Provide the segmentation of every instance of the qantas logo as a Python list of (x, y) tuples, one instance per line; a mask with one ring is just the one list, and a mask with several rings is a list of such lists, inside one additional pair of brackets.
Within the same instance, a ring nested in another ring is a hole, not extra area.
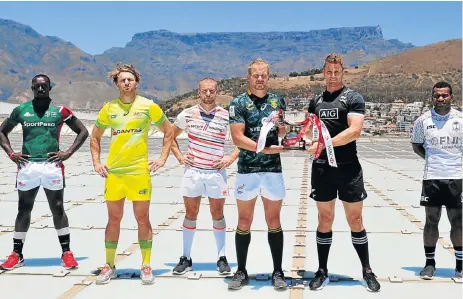
[(118, 130), (114, 130), (112, 135), (115, 136), (121, 134), (128, 133), (132, 134), (141, 133), (142, 131), (142, 129), (138, 128), (136, 129), (126, 129)]

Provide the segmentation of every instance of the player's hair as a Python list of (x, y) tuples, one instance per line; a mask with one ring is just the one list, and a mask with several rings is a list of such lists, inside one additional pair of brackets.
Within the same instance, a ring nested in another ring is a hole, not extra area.
[(323, 68), (324, 69), (327, 63), (338, 64), (340, 64), (343, 70), (344, 68), (343, 63), (343, 59), (341, 55), (336, 53), (331, 53), (325, 58)]
[(251, 62), (248, 67), (248, 74), (251, 75), (252, 71), (252, 67), (257, 64), (265, 65), (267, 67), (267, 71), (270, 76), (270, 67), (269, 63), (260, 58), (257, 58), (257, 59)]
[(454, 94), (452, 92), (452, 88), (450, 84), (447, 82), (441, 81), (439, 82), (438, 82), (434, 85), (432, 89), (432, 93), (434, 94), (434, 89), (437, 88), (448, 88), (450, 92), (450, 95)]
[(136, 82), (139, 83), (141, 78), (141, 75), (136, 71), (135, 67), (131, 64), (127, 64), (117, 63), (116, 67), (110, 72), (108, 72), (108, 78), (113, 80), (112, 81), (117, 84), (118, 76), (121, 72), (128, 72), (134, 75)]
[(202, 79), (199, 82), (198, 86), (198, 90), (199, 90), (202, 82), (210, 80), (211, 81), (215, 82), (216, 84), (216, 89), (218, 89), (217, 82), (214, 78), (210, 77), (206, 77)]
[(36, 75), (32, 78), (31, 83), (34, 84), (37, 79), (37, 78), (41, 77), (46, 79), (51, 87), (51, 81), (49, 77), (47, 75), (43, 74), (38, 74)]

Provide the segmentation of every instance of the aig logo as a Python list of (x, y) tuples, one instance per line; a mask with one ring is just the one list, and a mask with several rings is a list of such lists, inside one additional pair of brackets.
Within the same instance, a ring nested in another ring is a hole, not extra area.
[(338, 119), (338, 108), (332, 108), (330, 109), (320, 109), (319, 113), (319, 117), (322, 119)]

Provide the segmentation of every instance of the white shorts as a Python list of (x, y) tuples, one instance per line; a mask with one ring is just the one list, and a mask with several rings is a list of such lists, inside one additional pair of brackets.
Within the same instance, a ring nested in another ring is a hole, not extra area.
[(211, 170), (200, 170), (189, 168), (187, 168), (184, 174), (182, 179), (181, 190), (182, 196), (191, 197), (198, 197), (203, 195), (212, 198), (225, 198), (228, 194), (227, 176), (225, 170), (209, 171)]
[(252, 199), (259, 195), (273, 201), (283, 200), (286, 195), (286, 190), (282, 173), (262, 172), (257, 173), (248, 173), (244, 174), (238, 173), (236, 177), (235, 191), (234, 194), (236, 199), (239, 200), (247, 201)]
[(25, 165), (20, 165), (17, 175), (17, 189), (21, 191), (26, 191), (41, 186), (46, 189), (53, 190), (60, 190), (64, 188), (64, 165), (61, 163), (51, 162), (29, 162)]

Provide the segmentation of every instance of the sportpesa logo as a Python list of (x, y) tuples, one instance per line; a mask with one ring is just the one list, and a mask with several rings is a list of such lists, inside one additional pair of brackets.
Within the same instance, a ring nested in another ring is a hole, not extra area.
[(133, 134), (142, 132), (142, 129), (138, 128), (136, 129), (126, 129), (118, 130), (114, 130), (112, 135), (115, 136), (120, 134), (127, 133)]
[(39, 122), (25, 122), (24, 125), (26, 127), (55, 127), (56, 125), (55, 123)]

